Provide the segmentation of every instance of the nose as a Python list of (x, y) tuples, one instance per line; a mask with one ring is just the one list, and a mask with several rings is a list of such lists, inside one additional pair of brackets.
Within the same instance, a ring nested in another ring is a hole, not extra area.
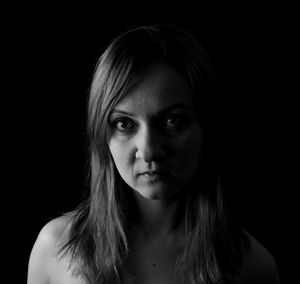
[(142, 159), (147, 163), (148, 163), (161, 160), (166, 155), (165, 151), (163, 147), (163, 137), (154, 129), (149, 128), (151, 127), (144, 127), (137, 136), (136, 145), (137, 149), (136, 150), (135, 157), (141, 159)]

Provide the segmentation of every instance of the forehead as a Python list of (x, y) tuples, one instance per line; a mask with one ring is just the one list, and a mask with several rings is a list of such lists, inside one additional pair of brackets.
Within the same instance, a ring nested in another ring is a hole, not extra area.
[(188, 84), (183, 76), (173, 68), (163, 63), (157, 63), (150, 66), (143, 72), (134, 85), (116, 107), (116, 109), (126, 111), (135, 112), (156, 112), (171, 105), (180, 103), (192, 107), (193, 105), (192, 95)]

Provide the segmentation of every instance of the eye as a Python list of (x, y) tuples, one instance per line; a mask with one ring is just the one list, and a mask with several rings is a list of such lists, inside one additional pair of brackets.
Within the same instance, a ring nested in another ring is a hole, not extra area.
[(168, 116), (165, 120), (165, 127), (171, 129), (176, 129), (181, 127), (184, 121), (183, 117), (182, 117), (178, 115), (172, 115)]
[(133, 129), (134, 127), (134, 122), (131, 120), (127, 118), (120, 118), (116, 119), (113, 123), (113, 126), (117, 129), (121, 131), (128, 131)]

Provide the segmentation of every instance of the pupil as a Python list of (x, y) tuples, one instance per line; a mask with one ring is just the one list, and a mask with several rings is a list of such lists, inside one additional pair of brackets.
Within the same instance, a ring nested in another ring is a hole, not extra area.
[(168, 120), (168, 124), (174, 125), (176, 123), (176, 119), (175, 118), (171, 118), (169, 119)]
[(128, 121), (124, 120), (119, 121), (120, 124), (119, 124), (121, 128), (128, 128), (130, 126)]

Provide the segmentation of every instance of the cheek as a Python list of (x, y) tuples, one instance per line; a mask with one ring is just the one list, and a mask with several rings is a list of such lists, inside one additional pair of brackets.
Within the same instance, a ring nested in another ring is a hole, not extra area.
[(202, 133), (200, 129), (196, 128), (197, 129), (192, 129), (183, 137), (177, 142), (175, 147), (174, 148), (176, 155), (176, 165), (184, 171), (189, 171), (194, 168), (197, 167), (200, 160), (201, 151), (202, 137)]
[(132, 161), (132, 157), (130, 145), (129, 143), (123, 143), (118, 140), (112, 139), (108, 143), (110, 151), (116, 166), (121, 176), (123, 176), (131, 167)]

